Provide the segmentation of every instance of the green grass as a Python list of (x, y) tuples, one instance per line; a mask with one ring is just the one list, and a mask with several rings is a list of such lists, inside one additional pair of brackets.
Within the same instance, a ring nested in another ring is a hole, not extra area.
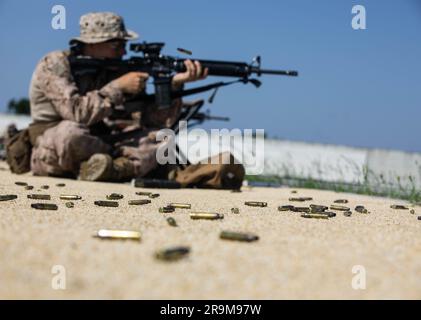
[(414, 183), (410, 177), (411, 185), (409, 188), (402, 187), (401, 182), (399, 177), (397, 177), (397, 183), (393, 185), (385, 183), (383, 177), (379, 177), (380, 181), (376, 186), (369, 185), (368, 183), (358, 184), (352, 184), (336, 182), (330, 182), (320, 181), (309, 178), (306, 179), (298, 178), (271, 176), (257, 176), (247, 175), (246, 178), (250, 183), (252, 185), (282, 186), (311, 189), (328, 190), (339, 192), (352, 193), (365, 195), (389, 197), (389, 198), (405, 200), (415, 204), (421, 204), (421, 191), (416, 188)]

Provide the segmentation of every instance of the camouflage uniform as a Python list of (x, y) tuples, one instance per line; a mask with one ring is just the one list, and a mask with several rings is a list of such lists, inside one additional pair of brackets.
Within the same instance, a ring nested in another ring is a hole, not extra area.
[[(95, 153), (109, 153), (113, 152), (113, 146), (108, 145), (99, 137), (92, 134), (92, 127), (107, 118), (112, 112), (112, 108), (124, 104), (124, 94), (106, 74), (86, 75), (75, 77), (72, 73), (68, 58), (70, 52), (62, 51), (56, 51), (45, 55), (38, 64), (32, 77), (30, 89), (31, 115), (35, 124), (54, 124), (36, 139), (31, 158), (31, 169), (35, 175), (72, 176), (77, 176), (81, 162), (87, 160)], [(119, 38), (128, 40), (137, 37), (134, 32), (126, 31), (122, 18), (111, 13), (92, 13), (82, 17), (80, 22), (81, 28), (81, 37), (73, 39), (81, 42), (90, 43), (102, 42), (110, 39)], [(120, 146), (120, 154), (130, 158), (135, 166), (136, 175), (142, 176), (146, 174), (157, 166), (155, 154), (159, 145), (149, 137), (139, 138), (139, 147)], [(164, 113), (147, 116), (149, 123), (153, 125), (169, 121), (169, 116), (174, 116), (179, 110), (179, 101), (171, 110)], [(145, 112), (150, 114), (153, 106), (145, 105)]]

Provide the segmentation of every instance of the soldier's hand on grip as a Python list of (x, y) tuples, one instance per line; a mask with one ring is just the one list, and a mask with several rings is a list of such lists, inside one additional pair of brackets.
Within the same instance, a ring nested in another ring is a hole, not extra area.
[(124, 93), (131, 94), (135, 94), (145, 89), (147, 79), (148, 79), (149, 75), (148, 73), (140, 72), (130, 72), (116, 79), (117, 84), (121, 89)]

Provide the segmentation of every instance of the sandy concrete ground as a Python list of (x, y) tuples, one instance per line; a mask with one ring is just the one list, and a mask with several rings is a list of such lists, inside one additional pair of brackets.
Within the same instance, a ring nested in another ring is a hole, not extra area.
[[(34, 177), (30, 175), (16, 176), (5, 170), (0, 170), (0, 194), (18, 194), (18, 199), (0, 203), (0, 298), (71, 299), (81, 298), (140, 299), (246, 299), (334, 298), (367, 299), (421, 298), (421, 222), (416, 219), (421, 213), (421, 208), (416, 207), (416, 214), (389, 209), (391, 204), (403, 202), (388, 199), (331, 192), (299, 189), (297, 196), (313, 196), (313, 203), (329, 205), (337, 198), (347, 198), (352, 206), (363, 204), (372, 212), (368, 215), (354, 213), (350, 219), (339, 213), (337, 217), (327, 220), (303, 219), (298, 214), (277, 212), (277, 205), (288, 204), (292, 189), (255, 188), (241, 192), (198, 190), (158, 190), (161, 196), (153, 200), (151, 205), (128, 207), (127, 200), (141, 198), (134, 193), (139, 190), (128, 185), (84, 182), (61, 179)], [(191, 221), (186, 210), (179, 209), (171, 215), (177, 220), (179, 227), (170, 227), (157, 208), (171, 202), (189, 202), (195, 210), (217, 211), (226, 214), (222, 221)], [(110, 241), (93, 238), (93, 233), (101, 228), (141, 230), (142, 242), (126, 241)], [(155, 260), (154, 253), (157, 249), (176, 245), (186, 245), (192, 248), (188, 258), (172, 263), (165, 263)], [(52, 202), (59, 204), (59, 211), (41, 211), (30, 208), (30, 203), (39, 201), (27, 199), (26, 194), (36, 193), (40, 186), (48, 184), (51, 189), (38, 192), (52, 194)], [(221, 230), (247, 231), (260, 235), (259, 241), (252, 243), (237, 243), (218, 239)], [(94, 206), (94, 200), (104, 199), (111, 191), (125, 194), (119, 208), (105, 208)], [(366, 290), (354, 290), (351, 285), (354, 276), (351, 269), (356, 265), (364, 266), (366, 274)], [(54, 264), (65, 267), (66, 290), (53, 290), (52, 285)], [(58, 197), (61, 193), (82, 195), (84, 200), (75, 201), (75, 207), (69, 210)], [(268, 208), (254, 208), (243, 205), (246, 200), (267, 201)], [(22, 187), (15, 185), (14, 181), (24, 181), (36, 187), (33, 191), (27, 191)], [(229, 209), (234, 206), (240, 207), (240, 215), (232, 214)], [(55, 185), (63, 181), (67, 186), (59, 188)]]

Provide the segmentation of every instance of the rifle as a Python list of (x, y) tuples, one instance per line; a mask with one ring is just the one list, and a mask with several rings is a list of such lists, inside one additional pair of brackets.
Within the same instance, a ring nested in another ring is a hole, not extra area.
[[(162, 55), (161, 51), (165, 44), (161, 42), (151, 43), (144, 42), (130, 44), (130, 51), (143, 54), (140, 56), (134, 56), (128, 59), (99, 59), (78, 55), (78, 48), (74, 47), (72, 51), (77, 54), (69, 55), (69, 62), (74, 75), (91, 73), (95, 74), (101, 71), (108, 71), (118, 76), (132, 71), (147, 72), (154, 80), (155, 94), (140, 93), (126, 100), (123, 110), (114, 110), (114, 118), (119, 118), (122, 114), (126, 115), (140, 110), (139, 102), (148, 103), (154, 102), (158, 109), (165, 109), (170, 107), (173, 99), (208, 91), (215, 90), (207, 102), (212, 102), (218, 89), (236, 83), (251, 84), (258, 88), (262, 85), (261, 81), (250, 76), (272, 75), (299, 76), (297, 71), (261, 69), (261, 56), (256, 56), (251, 63), (240, 62), (197, 59), (189, 59), (199, 61), (204, 69), (208, 68), (208, 75), (212, 76), (233, 77), (238, 79), (226, 82), (220, 81), (207, 85), (185, 90), (181, 89), (176, 91), (172, 90), (172, 78), (176, 72), (186, 72), (185, 60), (177, 57)], [(172, 128), (177, 134), (179, 130), (179, 120), (195, 120), (197, 125), (206, 120), (217, 120), (228, 121), (228, 118), (220, 117), (214, 117), (198, 112), (205, 102), (197, 101), (194, 106), (182, 112)], [(110, 144), (130, 139), (138, 134), (140, 130), (136, 129), (129, 132), (125, 132), (105, 137), (104, 140)], [(187, 50), (179, 49), (178, 51), (187, 52)]]
[(259, 77), (266, 74), (271, 75), (298, 76), (298, 72), (281, 70), (261, 69), (261, 56), (254, 57), (252, 63), (221, 61), (216, 60), (190, 59), (199, 61), (203, 68), (208, 68), (210, 76), (234, 77), (239, 79), (234, 81), (226, 82), (218, 82), (208, 85), (186, 90), (182, 89), (175, 91), (172, 90), (172, 78), (175, 73), (187, 71), (183, 61), (187, 60), (171, 56), (162, 55), (161, 51), (165, 44), (161, 42), (151, 43), (144, 42), (130, 44), (130, 50), (137, 53), (142, 53), (142, 56), (135, 56), (128, 59), (96, 59), (84, 56), (70, 55), (69, 60), (72, 70), (75, 74), (80, 73), (98, 72), (98, 70), (107, 70), (117, 72), (123, 74), (132, 71), (147, 72), (154, 80), (155, 93), (151, 94), (141, 93), (128, 100), (132, 112), (136, 110), (136, 101), (150, 102), (154, 101), (158, 109), (162, 109), (169, 108), (173, 99), (203, 92), (214, 89), (212, 100), (215, 95), (218, 88), (236, 83), (251, 83), (257, 88), (261, 86), (261, 81), (249, 76), (256, 75)]

